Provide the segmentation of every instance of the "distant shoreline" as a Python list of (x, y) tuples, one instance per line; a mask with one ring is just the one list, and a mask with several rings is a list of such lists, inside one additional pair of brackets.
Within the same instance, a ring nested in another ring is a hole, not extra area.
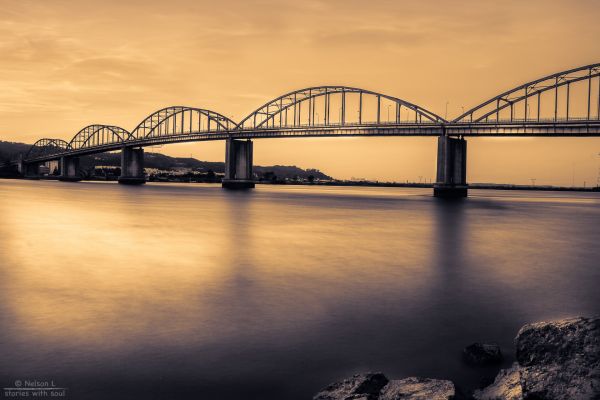
[[(272, 185), (321, 186), (341, 186), (364, 187), (399, 187), (422, 188), (433, 188), (433, 183), (408, 183), (386, 182), (356, 181), (307, 182), (297, 182), (293, 181), (283, 182), (274, 182), (262, 181), (256, 180), (255, 184)], [(468, 185), (468, 189), (509, 190), (546, 191), (590, 192), (600, 192), (600, 187), (571, 187), (559, 186), (537, 185), (496, 184), (473, 183)], [(187, 181), (149, 180), (150, 183), (221, 183), (215, 182)], [(88, 179), (84, 181), (110, 182), (115, 180)], [(59, 177), (45, 177), (40, 180), (57, 180)], [(0, 179), (24, 179), (15, 177), (0, 177)]]
[[(434, 183), (406, 183), (384, 182), (348, 182), (344, 181), (326, 182), (316, 182), (312, 183), (306, 182), (276, 182), (276, 183), (256, 181), (257, 184), (278, 185), (295, 185), (318, 186), (343, 186), (386, 187), (400, 187), (423, 188), (433, 188)], [(468, 185), (468, 189), (514, 190), (550, 191), (596, 192), (600, 192), (600, 187), (569, 187), (559, 186), (537, 185), (524, 185), (502, 184), (490, 184), (474, 183)]]

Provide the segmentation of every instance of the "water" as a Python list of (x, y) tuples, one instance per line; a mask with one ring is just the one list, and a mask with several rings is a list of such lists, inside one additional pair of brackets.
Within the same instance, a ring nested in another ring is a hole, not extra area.
[(11, 387), (16, 379), (52, 380), (74, 399), (162, 398), (167, 399), (308, 399), (327, 383), (358, 372), (380, 370), (392, 379), (413, 375), (452, 379), (465, 390), (477, 386), (483, 376), (493, 376), (496, 370), (469, 368), (460, 363), (460, 349), (474, 341), (498, 341), (512, 362), (512, 340), (521, 324), (538, 320), (599, 313), (600, 197), (598, 193), (472, 191), (466, 201), (446, 202), (431, 198), (430, 189), (266, 186), (244, 193), (225, 192), (215, 185), (149, 184), (143, 187), (127, 187), (111, 183), (74, 183), (0, 180), (0, 387)]

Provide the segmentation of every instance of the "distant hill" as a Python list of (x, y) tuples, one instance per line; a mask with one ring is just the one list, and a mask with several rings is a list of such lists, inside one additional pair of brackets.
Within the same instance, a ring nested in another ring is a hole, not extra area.
[(21, 143), (16, 143), (12, 142), (0, 141), (0, 163), (14, 159), (20, 153), (26, 153), (29, 149), (32, 146), (27, 144)]
[[(224, 162), (216, 162), (202, 161), (194, 158), (186, 157), (173, 157), (162, 154), (149, 152), (144, 154), (144, 163), (146, 168), (154, 168), (162, 170), (172, 170), (178, 168), (188, 168), (202, 172), (207, 172), (212, 171), (216, 173), (224, 173)], [(276, 165), (274, 166), (254, 166), (253, 169), (255, 173), (259, 178), (264, 177), (271, 180), (274, 176), (280, 179), (292, 179), (298, 177), (304, 179), (308, 179), (310, 175), (319, 180), (332, 180), (333, 178), (316, 169), (304, 169), (294, 166), (288, 166)], [(109, 166), (120, 167), (121, 159), (119, 153), (101, 153), (93, 155), (81, 157), (80, 162), (81, 167), (85, 169), (91, 169), (97, 166)], [(0, 162), (16, 159), (19, 153), (25, 153), (31, 148), (29, 144), (0, 141)]]

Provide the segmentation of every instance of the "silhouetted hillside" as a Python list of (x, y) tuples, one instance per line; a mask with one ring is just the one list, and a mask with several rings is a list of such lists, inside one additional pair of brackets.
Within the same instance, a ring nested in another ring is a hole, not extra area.
[(26, 153), (29, 149), (32, 146), (27, 144), (21, 143), (16, 143), (12, 142), (0, 141), (0, 162), (9, 161), (14, 158), (20, 153)]

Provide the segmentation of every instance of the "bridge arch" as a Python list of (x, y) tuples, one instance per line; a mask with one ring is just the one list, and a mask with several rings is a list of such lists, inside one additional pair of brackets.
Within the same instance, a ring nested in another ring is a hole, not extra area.
[(236, 123), (227, 117), (219, 113), (209, 110), (198, 108), (182, 106), (171, 106), (156, 111), (144, 119), (131, 133), (131, 138), (135, 140), (157, 137), (182, 135), (196, 133), (226, 132), (235, 128)]
[(76, 150), (124, 142), (130, 137), (130, 133), (124, 129), (116, 126), (92, 124), (82, 129), (71, 139), (68, 145), (69, 150)]
[(61, 153), (67, 151), (68, 147), (68, 143), (62, 139), (46, 138), (42, 138), (34, 143), (29, 149), (27, 153), (25, 154), (24, 159), (34, 159), (34, 158), (50, 156)]
[[(446, 122), (443, 118), (419, 106), (394, 97), (364, 89), (342, 86), (319, 86), (289, 92), (266, 103), (244, 118), (237, 126), (238, 130), (279, 128), (343, 126), (357, 126), (363, 125), (413, 123), (411, 124), (430, 123), (441, 124)], [(390, 118), (391, 106), (395, 107)], [(387, 119), (382, 117), (387, 110)], [(367, 105), (367, 100), (371, 100), (371, 105)], [(369, 114), (371, 119), (365, 118)], [(354, 99), (348, 99), (352, 95)]]
[[(483, 122), (509, 122), (518, 121), (531, 122), (585, 119), (600, 119), (600, 62), (552, 74), (521, 85), (498, 95), (486, 101), (467, 111), (451, 122)], [(575, 116), (574, 109), (579, 108), (579, 116)], [(576, 97), (571, 93), (577, 88)]]

